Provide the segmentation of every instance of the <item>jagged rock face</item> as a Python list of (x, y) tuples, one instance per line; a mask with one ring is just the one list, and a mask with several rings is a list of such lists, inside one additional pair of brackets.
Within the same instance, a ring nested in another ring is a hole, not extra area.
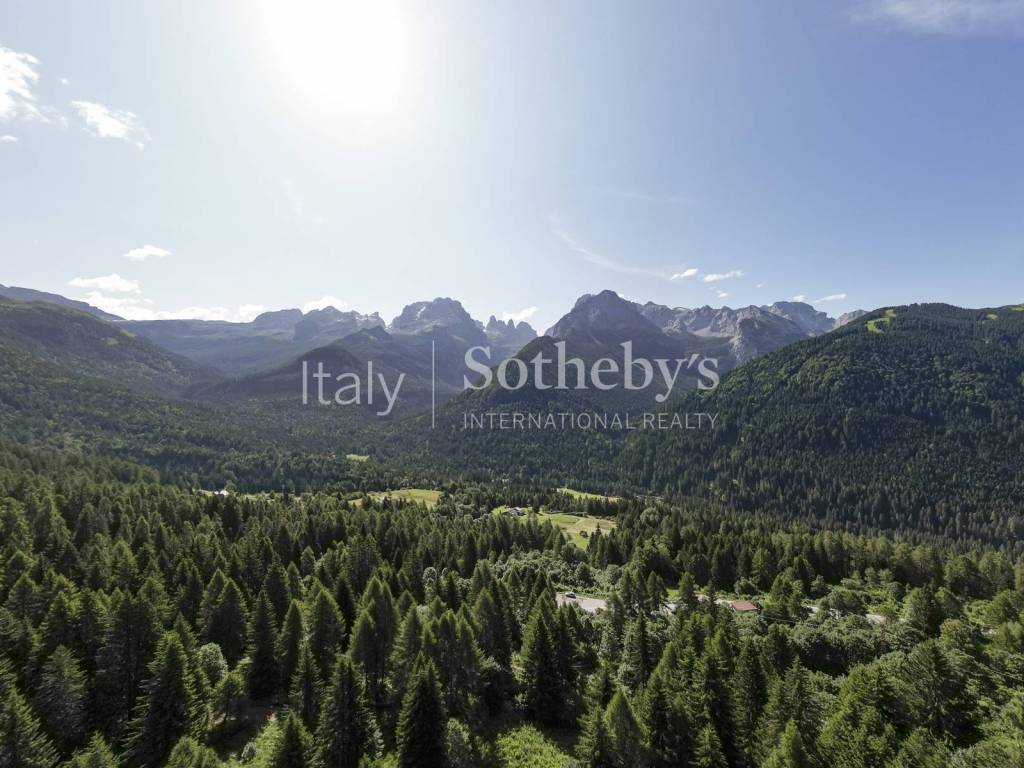
[(412, 334), (419, 334), (443, 329), (453, 336), (468, 343), (485, 345), (487, 340), (479, 324), (472, 318), (459, 301), (448, 298), (437, 298), (431, 301), (420, 301), (406, 306), (399, 315), (392, 320), (390, 330), (395, 333)]
[(780, 302), (765, 306), (750, 306), (738, 308), (704, 306), (696, 309), (672, 308), (650, 302), (637, 307), (644, 316), (659, 326), (668, 335), (692, 334), (698, 337), (727, 339), (733, 364), (739, 364), (794, 342), (823, 334), (838, 326), (836, 321), (809, 305), (801, 302)]
[(837, 328), (847, 324), (867, 314), (868, 313), (864, 310), (857, 309), (840, 315), (835, 322), (835, 327)]
[(505, 354), (514, 353), (534, 339), (537, 335), (535, 330), (527, 322), (522, 321), (517, 324), (511, 319), (506, 322), (498, 321), (495, 316), (491, 315), (485, 327), (484, 331), (491, 346)]
[(597, 339), (603, 341), (625, 341), (635, 337), (661, 333), (659, 326), (643, 315), (636, 305), (619, 297), (614, 291), (606, 290), (596, 295), (585, 295), (579, 298), (572, 309), (547, 331), (546, 335), (559, 339)]
[(320, 310), (314, 310), (307, 313), (294, 325), (294, 341), (301, 341), (337, 339), (367, 328), (382, 327), (384, 323), (377, 313), (365, 315), (355, 311), (340, 311), (333, 307), (327, 307)]
[(836, 322), (824, 312), (816, 310), (809, 304), (802, 302), (776, 302), (766, 307), (768, 311), (791, 320), (804, 330), (809, 337), (820, 335), (834, 329)]

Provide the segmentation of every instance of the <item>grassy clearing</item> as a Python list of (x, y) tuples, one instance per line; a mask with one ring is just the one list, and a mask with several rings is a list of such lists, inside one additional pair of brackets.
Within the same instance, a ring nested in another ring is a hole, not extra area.
[(588, 492), (580, 491), (565, 487), (559, 487), (558, 491), (571, 497), (578, 500), (592, 500), (615, 501), (619, 501), (621, 497), (611, 496), (605, 496)]
[(386, 491), (382, 496), (402, 499), (408, 501), (423, 503), (430, 507), (435, 506), (442, 494), (442, 491), (427, 489), (412, 488)]
[(869, 320), (866, 325), (869, 331), (873, 333), (882, 333), (883, 331), (881, 327), (882, 323), (888, 325), (896, 315), (896, 311), (890, 308), (886, 310), (884, 317)]
[(586, 548), (589, 538), (593, 533), (599, 530), (605, 534), (615, 528), (615, 522), (609, 519), (592, 517), (584, 517), (563, 513), (553, 513), (541, 512), (538, 516), (543, 520), (547, 520), (567, 533), (570, 541), (581, 548)]
[(994, 313), (988, 313), (986, 317), (990, 320), (996, 320), (998, 319), (998, 315)]
[(368, 461), (370, 457), (366, 455), (352, 453), (348, 453), (344, 457), (350, 461), (359, 463)]

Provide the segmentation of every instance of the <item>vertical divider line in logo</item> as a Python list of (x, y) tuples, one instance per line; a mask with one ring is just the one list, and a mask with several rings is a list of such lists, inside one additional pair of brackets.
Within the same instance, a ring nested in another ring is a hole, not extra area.
[(435, 429), (435, 392), (436, 388), (435, 367), (435, 340), (431, 339), (431, 429)]

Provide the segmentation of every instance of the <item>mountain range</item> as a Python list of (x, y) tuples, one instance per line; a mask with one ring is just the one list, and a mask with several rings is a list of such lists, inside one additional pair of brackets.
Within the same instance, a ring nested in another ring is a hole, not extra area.
[(196, 365), (203, 376), (169, 377), (168, 388), (188, 388), (191, 396), (216, 399), (293, 398), (303, 362), (314, 367), (320, 362), (337, 374), (365, 370), (367, 361), (377, 361), (380, 373), (407, 373), (406, 405), (414, 410), (426, 405), (429, 396), (443, 401), (463, 390), (464, 380), (473, 376), (464, 363), (467, 350), (479, 346), (489, 347), (492, 366), (534, 344), (546, 349), (560, 339), (589, 360), (604, 356), (621, 357), (620, 342), (632, 340), (639, 356), (673, 358), (697, 352), (718, 358), (722, 371), (785, 345), (829, 331), (842, 322), (799, 302), (781, 302), (765, 307), (687, 309), (629, 302), (611, 291), (583, 296), (541, 339), (527, 322), (500, 321), (492, 314), (486, 324), (474, 319), (457, 300), (444, 297), (408, 304), (389, 324), (376, 312), (367, 314), (328, 306), (306, 312), (290, 309), (264, 312), (248, 323), (189, 319), (127, 321), (81, 302), (29, 289), (0, 287), (0, 296), (23, 301), (54, 304), (91, 315)]
[[(584, 297), (540, 338), (522, 323), (476, 322), (456, 300), (440, 299), (411, 305), (387, 326), (377, 316), (333, 311), (267, 313), (244, 325), (165, 320), (148, 326), (107, 319), (64, 302), (0, 299), (0, 426), (4, 439), (64, 448), (71, 446), (133, 460), (205, 488), (231, 482), (253, 488), (273, 488), (286, 477), (315, 485), (335, 476), (339, 456), (351, 452), (372, 457), (374, 465), (409, 476), (452, 476), (554, 482), (620, 493), (698, 496), (755, 514), (762, 510), (853, 527), (913, 529), (968, 540), (994, 533), (1009, 540), (1024, 534), (1024, 468), (1017, 457), (1024, 446), (1024, 305), (968, 310), (936, 304), (881, 308), (841, 324), (804, 305), (788, 303), (738, 309), (681, 309), (633, 303), (607, 291)], [(551, 357), (560, 342), (585, 361), (620, 354), (623, 339), (633, 342), (637, 355), (724, 354), (721, 384), (711, 392), (697, 391), (692, 376), (654, 411), (669, 416), (714, 413), (710, 429), (629, 431), (573, 429), (536, 432), (466, 429), (460, 417), (470, 411), (505, 411), (527, 407), (545, 412), (638, 407), (615, 392), (495, 388), (461, 392), (465, 349), (484, 343), (498, 345), (524, 363), (540, 353)], [(301, 364), (320, 360), (336, 371), (361, 371), (370, 360), (385, 377), (407, 375), (402, 404), (387, 420), (366, 409), (301, 408), (298, 387)], [(154, 338), (199, 339), (205, 333), (224, 347), (262, 336), (291, 349), (276, 364), (249, 374), (231, 375), (159, 344)], [(351, 332), (315, 348), (323, 328)], [(314, 330), (304, 343), (295, 330), (305, 320)], [(435, 430), (427, 411), (436, 397)]]

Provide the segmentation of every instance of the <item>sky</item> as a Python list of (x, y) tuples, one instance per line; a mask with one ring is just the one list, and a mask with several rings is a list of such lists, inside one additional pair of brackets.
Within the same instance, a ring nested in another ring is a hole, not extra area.
[(610, 288), (630, 299), (679, 306), (744, 306), (800, 297), (831, 314), (927, 300), (979, 307), (1024, 302), (1024, 0), (865, 0), (748, 2), (579, 0), (455, 1), (250, 0), (89, 3), (7, 0), (0, 7), (0, 283), (62, 293), (130, 318), (194, 317), (244, 320), (267, 308), (335, 306), (394, 317), (405, 304), (442, 295), (459, 299), (475, 318), (527, 319), (540, 330), (552, 324), (580, 295)]

